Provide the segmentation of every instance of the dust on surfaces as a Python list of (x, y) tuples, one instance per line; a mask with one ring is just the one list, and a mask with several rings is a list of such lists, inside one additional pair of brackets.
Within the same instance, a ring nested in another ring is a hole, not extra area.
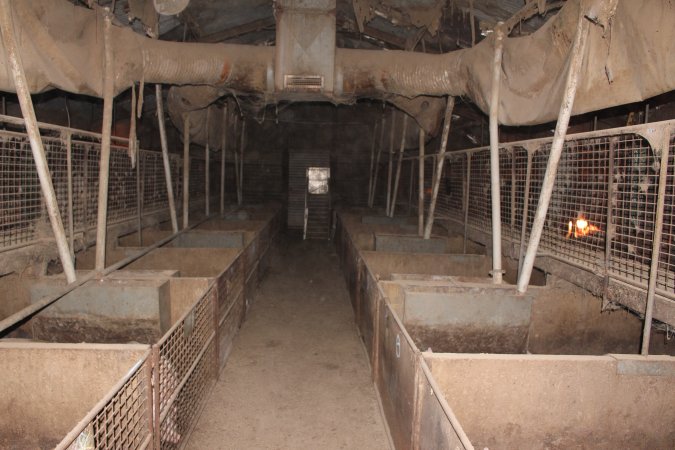
[(265, 343), (265, 347), (270, 348), (275, 348), (280, 346), (281, 345), (281, 341), (277, 340), (269, 340)]
[(422, 325), (405, 324), (408, 332), (419, 349), (424, 351), (430, 348), (437, 353), (525, 353), (527, 349), (528, 326), (491, 328), (485, 327), (459, 326), (453, 327), (433, 327)]

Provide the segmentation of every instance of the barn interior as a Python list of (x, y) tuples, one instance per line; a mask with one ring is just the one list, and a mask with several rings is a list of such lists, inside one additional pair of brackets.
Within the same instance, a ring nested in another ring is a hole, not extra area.
[(77, 449), (176, 448), (356, 448), (360, 449), (675, 448), (675, 48), (675, 4), (661, 0), (0, 0), (0, 352), (2, 359), (0, 447)]

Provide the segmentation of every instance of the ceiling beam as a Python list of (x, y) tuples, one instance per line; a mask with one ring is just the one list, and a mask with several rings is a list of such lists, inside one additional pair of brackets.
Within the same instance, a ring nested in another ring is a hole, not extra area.
[(275, 17), (265, 17), (267, 18), (260, 19), (210, 34), (202, 36), (198, 39), (199, 42), (212, 43), (222, 42), (246, 34), (258, 31), (276, 25)]

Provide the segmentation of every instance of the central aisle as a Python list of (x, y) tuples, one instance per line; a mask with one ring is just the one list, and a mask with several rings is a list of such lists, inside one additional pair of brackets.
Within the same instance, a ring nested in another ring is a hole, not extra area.
[(346, 287), (332, 243), (324, 241), (302, 241), (298, 238), (282, 235), (272, 254), (271, 266), (256, 295), (255, 302), (235, 341), (229, 360), (208, 400), (187, 447), (194, 449), (389, 449), (389, 442), (378, 406), (367, 359), (356, 330)]

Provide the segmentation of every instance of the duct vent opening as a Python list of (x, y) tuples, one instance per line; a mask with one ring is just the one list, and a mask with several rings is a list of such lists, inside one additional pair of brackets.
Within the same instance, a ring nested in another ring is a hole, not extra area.
[(324, 77), (319, 75), (284, 75), (284, 90), (301, 91), (318, 91), (324, 89)]

